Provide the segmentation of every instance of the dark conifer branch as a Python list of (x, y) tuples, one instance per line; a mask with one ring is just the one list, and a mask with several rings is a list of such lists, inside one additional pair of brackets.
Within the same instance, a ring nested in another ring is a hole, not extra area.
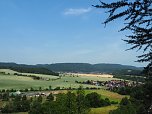
[[(107, 10), (107, 12), (105, 12), (110, 14), (104, 22), (105, 25), (111, 22), (120, 18), (123, 18), (124, 22), (124, 27), (119, 30), (121, 31), (128, 30), (132, 32), (132, 34), (128, 35), (126, 39), (124, 41), (132, 46), (129, 50), (135, 49), (139, 50), (143, 50), (143, 55), (137, 57), (140, 59), (136, 61), (141, 62), (147, 62), (149, 63), (146, 68), (147, 69), (152, 70), (152, 0), (121, 0), (114, 2), (110, 3), (106, 3), (101, 1), (99, 5), (94, 5), (94, 7), (98, 8), (102, 8)], [(151, 73), (150, 75), (152, 75)]]

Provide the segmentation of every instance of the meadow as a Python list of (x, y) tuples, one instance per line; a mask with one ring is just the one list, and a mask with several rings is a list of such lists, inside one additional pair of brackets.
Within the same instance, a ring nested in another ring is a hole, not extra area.
[(112, 110), (114, 110), (118, 108), (118, 105), (110, 105), (112, 106), (108, 106), (99, 108), (92, 108), (90, 112), (88, 113), (91, 114), (110, 114), (108, 113)]
[[(29, 77), (19, 76), (14, 75), (14, 73), (18, 73), (18, 72), (7, 69), (0, 69), (0, 72), (5, 72), (5, 74), (0, 74), (0, 89), (30, 89), (31, 87), (37, 89), (40, 87), (43, 89), (45, 89), (49, 87), (50, 86), (52, 86), (52, 88), (60, 87), (62, 89), (71, 87), (72, 88), (77, 88), (81, 85), (85, 88), (87, 87), (91, 88), (92, 87), (97, 87), (97, 86), (92, 85), (82, 84), (75, 83), (75, 81), (85, 81), (87, 80), (104, 81), (116, 79), (117, 78), (110, 78), (94, 76), (87, 76), (69, 75), (65, 74), (67, 75), (62, 74), (61, 78), (57, 76), (48, 75), (38, 74), (24, 73), (20, 73), (18, 74), (30, 75), (28, 76), (32, 75), (50, 79), (49, 81), (45, 80), (33, 80), (33, 79)], [(105, 88), (103, 87), (98, 87), (99, 88)], [(9, 72), (9, 76), (8, 74)]]
[(98, 90), (85, 90), (85, 94), (89, 94), (90, 93), (95, 92), (101, 95), (102, 98), (109, 98), (111, 101), (115, 101), (119, 103), (120, 102), (122, 98), (126, 97), (130, 97), (129, 96), (123, 95), (121, 95), (117, 93), (106, 90), (102, 89)]

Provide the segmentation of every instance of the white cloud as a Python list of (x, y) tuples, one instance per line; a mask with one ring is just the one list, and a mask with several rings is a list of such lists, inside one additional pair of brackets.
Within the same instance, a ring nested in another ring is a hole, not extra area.
[(83, 8), (75, 9), (71, 8), (66, 10), (65, 9), (64, 15), (81, 15), (89, 12), (93, 9), (89, 8)]

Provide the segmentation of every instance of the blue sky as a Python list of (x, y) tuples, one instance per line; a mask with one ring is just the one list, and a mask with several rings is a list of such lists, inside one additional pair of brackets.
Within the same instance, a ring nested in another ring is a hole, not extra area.
[[(0, 0), (0, 62), (13, 62), (29, 64), (36, 64), (41, 63), (48, 64), (53, 63), (68, 62), (81, 63), (79, 62), (88, 63), (116, 63), (132, 65), (141, 66), (145, 65), (134, 62), (136, 60), (136, 56), (141, 54), (141, 52), (131, 51), (126, 51), (124, 50), (130, 47), (127, 45), (121, 40), (125, 38), (125, 32), (121, 33), (117, 31), (124, 25), (121, 21), (116, 21), (115, 23), (111, 23), (105, 28), (103, 24), (100, 24), (105, 20), (106, 16), (103, 10), (94, 8), (91, 5), (99, 3), (99, 0)], [(112, 0), (105, 0), (110, 1)]]

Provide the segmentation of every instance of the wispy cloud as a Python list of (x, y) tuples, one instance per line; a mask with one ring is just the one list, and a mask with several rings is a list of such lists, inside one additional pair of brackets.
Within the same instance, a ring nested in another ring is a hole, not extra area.
[(64, 15), (81, 15), (89, 12), (93, 9), (89, 8), (81, 8), (75, 9), (72, 8), (68, 9), (64, 11)]

